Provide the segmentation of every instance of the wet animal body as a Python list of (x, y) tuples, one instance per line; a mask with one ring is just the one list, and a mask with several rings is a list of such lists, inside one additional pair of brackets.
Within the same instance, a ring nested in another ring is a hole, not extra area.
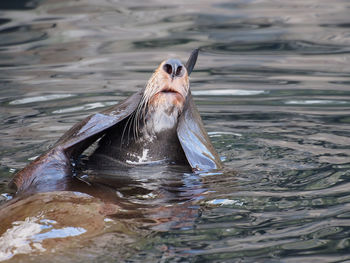
[(17, 189), (17, 193), (29, 193), (67, 190), (73, 179), (73, 165), (84, 151), (96, 141), (100, 139), (98, 146), (89, 158), (88, 163), (102, 165), (112, 163), (123, 166), (160, 162), (175, 164), (184, 164), (189, 166), (194, 170), (204, 170), (217, 169), (221, 167), (220, 159), (211, 143), (202, 123), (201, 118), (191, 96), (188, 76), (192, 71), (198, 55), (198, 50), (194, 50), (185, 65), (176, 59), (170, 59), (162, 62), (152, 75), (144, 89), (131, 96), (121, 103), (102, 112), (91, 115), (74, 126), (62, 136), (52, 148), (15, 175), (11, 183)]

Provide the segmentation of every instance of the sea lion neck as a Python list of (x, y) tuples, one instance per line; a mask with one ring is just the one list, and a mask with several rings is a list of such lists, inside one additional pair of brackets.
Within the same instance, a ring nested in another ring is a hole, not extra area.
[[(144, 133), (149, 136), (157, 136), (161, 132), (169, 130), (176, 130), (178, 118), (181, 112), (182, 108), (169, 104), (160, 104), (156, 105), (150, 105), (145, 116), (144, 127)], [(170, 95), (165, 95), (168, 96)]]

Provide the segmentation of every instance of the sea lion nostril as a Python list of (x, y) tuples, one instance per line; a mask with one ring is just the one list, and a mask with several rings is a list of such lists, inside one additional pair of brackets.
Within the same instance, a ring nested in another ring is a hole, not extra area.
[(165, 72), (167, 72), (170, 76), (172, 74), (173, 70), (172, 65), (168, 64), (165, 64), (163, 68)]
[(180, 76), (182, 70), (182, 66), (178, 66), (178, 68), (176, 70), (176, 76)]

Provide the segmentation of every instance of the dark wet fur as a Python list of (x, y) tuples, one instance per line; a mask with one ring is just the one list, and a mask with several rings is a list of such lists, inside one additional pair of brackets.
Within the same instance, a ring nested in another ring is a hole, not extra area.
[[(102, 139), (100, 140), (99, 145), (95, 152), (90, 156), (89, 161), (93, 166), (97, 165), (102, 168), (105, 164), (108, 166), (110, 162), (114, 162), (117, 165), (128, 165), (127, 161), (137, 162), (139, 158), (133, 158), (127, 153), (133, 153), (138, 156), (142, 156), (144, 149), (148, 149), (147, 157), (149, 155), (149, 161), (155, 161), (153, 162), (161, 161), (172, 164), (188, 164), (176, 133), (176, 125), (174, 128), (158, 133), (152, 142), (144, 141), (142, 140), (143, 134), (138, 131), (135, 132), (135, 122), (132, 120), (133, 116), (132, 114), (129, 118), (118, 125), (108, 130)], [(143, 126), (144, 124), (142, 120), (139, 120), (138, 128)]]

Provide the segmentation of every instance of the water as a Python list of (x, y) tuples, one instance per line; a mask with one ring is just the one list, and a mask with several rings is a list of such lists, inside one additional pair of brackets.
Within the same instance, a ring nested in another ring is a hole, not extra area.
[(308, 0), (298, 1), (249, 0), (233, 1), (179, 1), (173, 2), (147, 1), (60, 1), (6, 1), (0, 4), (0, 95), (1, 102), (0, 173), (0, 200), (10, 199), (11, 190), (6, 186), (13, 174), (50, 147), (72, 125), (86, 116), (123, 99), (142, 87), (160, 61), (173, 56), (186, 60), (191, 50), (198, 47), (201, 51), (195, 70), (191, 76), (192, 91), (206, 127), (217, 150), (224, 160), (225, 169), (217, 174), (194, 174), (184, 171), (151, 167), (132, 173), (120, 189), (120, 196), (128, 205), (127, 211), (111, 219), (114, 223), (112, 230), (90, 237), (88, 243), (48, 255), (44, 252), (14, 257), (13, 261), (62, 262), (111, 262), (118, 261), (139, 262), (336, 262), (350, 260), (350, 55), (350, 6), (347, 0), (325, 1)]

